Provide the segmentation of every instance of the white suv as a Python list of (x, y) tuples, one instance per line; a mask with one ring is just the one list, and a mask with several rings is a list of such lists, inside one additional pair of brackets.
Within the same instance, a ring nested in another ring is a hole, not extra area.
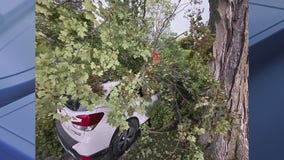
[[(65, 150), (75, 158), (78, 159), (91, 159), (99, 156), (107, 152), (111, 152), (115, 156), (119, 156), (123, 154), (130, 146), (135, 140), (139, 132), (139, 125), (147, 121), (148, 117), (144, 115), (140, 114), (136, 112), (131, 116), (127, 116), (125, 120), (129, 123), (129, 128), (121, 133), (119, 136), (118, 131), (118, 127), (113, 127), (107, 123), (108, 113), (111, 112), (111, 109), (103, 105), (95, 106), (94, 110), (90, 111), (86, 110), (82, 105), (81, 107), (78, 100), (69, 99), (65, 105), (63, 109), (59, 109), (58, 113), (64, 116), (69, 116), (73, 119), (62, 123), (58, 120), (56, 120), (56, 130), (60, 141)], [(111, 93), (111, 88), (117, 86), (120, 82), (108, 82), (101, 85), (105, 91), (105, 98)], [(149, 104), (149, 106), (153, 105), (156, 100), (158, 99), (157, 95), (153, 95)]]

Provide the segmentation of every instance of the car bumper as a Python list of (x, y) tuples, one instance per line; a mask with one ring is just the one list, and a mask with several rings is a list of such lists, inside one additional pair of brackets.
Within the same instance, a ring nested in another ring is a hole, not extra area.
[(71, 147), (73, 146), (79, 142), (75, 140), (66, 133), (62, 126), (60, 121), (59, 120), (55, 120), (56, 132), (57, 132), (58, 138), (60, 142), (63, 147), (73, 158), (78, 159), (80, 158), (80, 155)]
[[(60, 142), (63, 147), (73, 158), (78, 159), (85, 156), (80, 155), (77, 151), (72, 148), (75, 144), (79, 143), (79, 142), (75, 140), (67, 134), (63, 128), (60, 121), (59, 120), (55, 120), (56, 132), (57, 132), (58, 138)], [(97, 158), (102, 156), (106, 154), (109, 150), (109, 148), (107, 148), (105, 149), (93, 154), (94, 155), (88, 156), (91, 158)]]

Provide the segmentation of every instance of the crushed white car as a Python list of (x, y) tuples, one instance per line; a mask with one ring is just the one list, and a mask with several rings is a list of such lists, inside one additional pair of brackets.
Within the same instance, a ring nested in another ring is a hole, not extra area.
[[(93, 110), (89, 111), (82, 106), (80, 104), (78, 100), (69, 99), (65, 105), (63, 109), (58, 109), (58, 113), (64, 116), (74, 117), (72, 119), (63, 123), (56, 119), (56, 129), (59, 140), (62, 145), (67, 152), (73, 157), (77, 159), (91, 159), (102, 155), (107, 152), (111, 152), (115, 156), (119, 156), (123, 154), (131, 145), (136, 139), (139, 132), (139, 125), (146, 122), (149, 118), (145, 115), (140, 114), (136, 112), (131, 116), (124, 119), (129, 123), (129, 128), (118, 135), (118, 127), (114, 127), (107, 123), (108, 113), (111, 112), (111, 109), (103, 105), (95, 106)], [(106, 98), (110, 93), (112, 87), (119, 85), (119, 82), (108, 82), (101, 85), (106, 92), (105, 93)], [(157, 101), (158, 97), (157, 95), (153, 95), (149, 104), (149, 106), (153, 105), (155, 101)]]

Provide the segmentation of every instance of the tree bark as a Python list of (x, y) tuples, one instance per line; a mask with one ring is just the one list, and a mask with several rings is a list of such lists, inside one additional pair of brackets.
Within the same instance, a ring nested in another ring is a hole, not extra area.
[(209, 0), (210, 8), (210, 22), (212, 29), (214, 29), (216, 36), (213, 51), (214, 60), (210, 68), (215, 78), (224, 84), (225, 90), (228, 97), (227, 106), (228, 114), (233, 114), (234, 118), (231, 122), (232, 128), (226, 135), (217, 135), (207, 149), (207, 153), (210, 159), (217, 160), (248, 160), (248, 85), (248, 12), (248, 0)]

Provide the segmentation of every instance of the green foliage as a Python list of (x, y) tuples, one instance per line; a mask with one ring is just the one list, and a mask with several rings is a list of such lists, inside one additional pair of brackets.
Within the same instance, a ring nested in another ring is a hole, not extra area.
[[(36, 136), (37, 140), (36, 138), (37, 153), (40, 153), (40, 155), (36, 154), (37, 158), (35, 159), (42, 159), (51, 155), (57, 156), (61, 154), (62, 154), (63, 149), (59, 143), (57, 137), (54, 133), (55, 127), (54, 122), (52, 116), (48, 116), (48, 113), (46, 113), (46, 116), (40, 115), (39, 116), (37, 112), (36, 114), (36, 117), (41, 117), (36, 119), (36, 131), (37, 129)], [(38, 106), (37, 104), (37, 110), (41, 109), (45, 111), (48, 106), (49, 105), (43, 106)], [(44, 113), (39, 113), (42, 114)]]
[(172, 121), (174, 117), (174, 113), (173, 108), (172, 108), (164, 103), (167, 103), (159, 100), (153, 107), (149, 108), (148, 109), (147, 115), (148, 117), (152, 117), (151, 122), (152, 128), (155, 129), (159, 129), (168, 124)]
[(195, 51), (199, 53), (200, 54), (205, 54), (202, 56), (207, 63), (211, 61), (212, 59), (212, 55), (213, 47), (214, 37), (208, 25), (203, 23), (202, 21), (201, 12), (199, 12), (195, 15), (191, 15), (190, 23), (190, 27), (189, 32), (191, 33), (184, 38), (182, 38), (179, 42), (180, 46), (185, 49), (190, 49)]

